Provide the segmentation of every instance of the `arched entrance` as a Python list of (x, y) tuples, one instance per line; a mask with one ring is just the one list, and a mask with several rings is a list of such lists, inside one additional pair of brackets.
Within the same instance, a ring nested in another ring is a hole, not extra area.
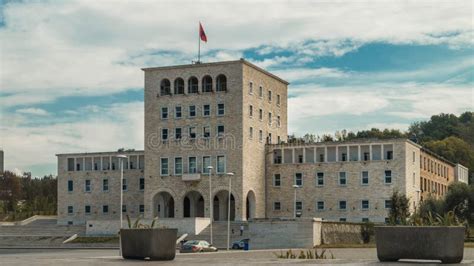
[(255, 218), (255, 203), (256, 205), (255, 195), (253, 191), (249, 191), (246, 198), (246, 216), (247, 220)]
[(204, 201), (203, 197), (199, 192), (195, 191), (189, 191), (185, 196), (183, 200), (183, 216), (186, 217), (204, 217)]
[(165, 218), (174, 218), (175, 214), (174, 211), (175, 207), (174, 200), (171, 194), (167, 192), (158, 192), (154, 197), (153, 204), (154, 212), (153, 210), (154, 217)]
[[(213, 216), (215, 221), (226, 221), (228, 218), (228, 204), (229, 192), (226, 190), (221, 190), (215, 194), (213, 204)], [(235, 217), (235, 199), (233, 195), (234, 194), (231, 194), (230, 201), (230, 220), (234, 221)]]

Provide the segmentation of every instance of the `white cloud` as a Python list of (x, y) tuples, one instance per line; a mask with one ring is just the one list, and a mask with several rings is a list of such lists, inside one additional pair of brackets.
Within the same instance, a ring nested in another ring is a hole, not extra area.
[[(93, 106), (75, 111), (87, 115), (86, 119), (75, 122), (67, 122), (37, 126), (27, 126), (2, 124), (0, 128), (1, 145), (5, 151), (5, 165), (12, 169), (16, 168), (23, 169), (30, 169), (32, 165), (54, 164), (56, 160), (55, 154), (61, 153), (74, 152), (111, 151), (116, 150), (121, 147), (143, 149), (144, 123), (143, 102), (130, 102), (132, 103), (116, 104), (105, 107)], [(49, 172), (33, 173), (33, 175), (49, 174)], [(57, 169), (49, 169), (55, 171)]]
[[(202, 44), (203, 60), (225, 60), (241, 56), (244, 49), (262, 47), (261, 53), (269, 53), (273, 50), (289, 49), (297, 52), (297, 56), (290, 58), (283, 56), (259, 62), (264, 67), (277, 63), (294, 62), (305, 63), (313, 57), (327, 54), (338, 56), (355, 49), (363, 43), (378, 41), (397, 43), (437, 44), (444, 43), (457, 47), (472, 45), (472, 1), (440, 2), (399, 2), (391, 1), (373, 2), (359, 1), (348, 3), (320, 1), (314, 2), (259, 1), (250, 3), (230, 2), (200, 2), (178, 1), (168, 2), (146, 1), (135, 2), (117, 1), (54, 1), (50, 2), (11, 2), (3, 6), (5, 25), (0, 31), (2, 65), (9, 66), (2, 69), (1, 77), (2, 91), (10, 94), (9, 98), (18, 98), (6, 103), (10, 105), (51, 101), (57, 97), (69, 95), (101, 95), (123, 91), (131, 87), (143, 87), (142, 73), (139, 68), (148, 65), (164, 65), (189, 62), (196, 58), (197, 22), (202, 20), (209, 39), (208, 43)], [(169, 54), (157, 54), (158, 51), (174, 52)], [(28, 99), (25, 95), (35, 96)], [(214, 51), (207, 57), (208, 51)]]
[(49, 113), (43, 109), (39, 108), (26, 108), (22, 109), (18, 109), (16, 112), (18, 113), (30, 115), (45, 116), (49, 115)]

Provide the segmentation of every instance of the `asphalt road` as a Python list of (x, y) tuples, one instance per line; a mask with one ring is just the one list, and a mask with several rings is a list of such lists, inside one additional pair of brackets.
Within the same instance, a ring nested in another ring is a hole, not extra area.
[[(357, 249), (346, 248), (342, 249), (329, 249), (334, 255), (335, 259), (319, 260), (277, 259), (273, 252), (279, 253), (280, 250), (231, 251), (220, 251), (216, 253), (186, 254), (177, 254), (175, 261), (161, 262), (159, 264), (187, 265), (194, 264), (219, 265), (279, 264), (339, 264), (366, 265), (379, 264), (376, 255), (376, 250), (373, 248), (361, 248)], [(90, 249), (75, 249), (77, 250), (65, 249), (60, 250), (54, 249), (41, 250), (39, 249), (0, 249), (0, 265), (65, 265), (69, 266), (78, 265), (116, 265), (120, 264), (141, 265), (149, 265), (157, 263), (145, 261), (134, 261), (124, 260), (118, 256), (118, 250)], [(470, 265), (474, 265), (474, 248), (465, 248), (463, 264)], [(395, 265), (420, 264), (425, 265), (435, 263), (435, 261), (405, 261), (397, 263), (383, 263), (387, 265)]]

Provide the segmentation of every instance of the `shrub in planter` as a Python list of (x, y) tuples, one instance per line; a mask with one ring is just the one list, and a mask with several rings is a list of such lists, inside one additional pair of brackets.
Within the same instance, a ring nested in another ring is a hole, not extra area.
[(129, 228), (120, 230), (120, 236), (122, 255), (124, 259), (143, 259), (148, 258), (151, 260), (173, 260), (175, 257), (176, 251), (177, 229), (159, 228), (155, 228), (156, 219), (155, 218), (150, 226), (139, 223), (139, 219), (132, 225), (128, 216), (127, 217)]
[(377, 251), (377, 255), (380, 261), (396, 261), (400, 259), (415, 259), (440, 260), (444, 263), (458, 263), (462, 261), (463, 256), (465, 227), (461, 225), (455, 216), (454, 212), (450, 211), (443, 216), (437, 215), (434, 219), (430, 212), (429, 217), (413, 217), (408, 226), (379, 226), (375, 227), (375, 234)]

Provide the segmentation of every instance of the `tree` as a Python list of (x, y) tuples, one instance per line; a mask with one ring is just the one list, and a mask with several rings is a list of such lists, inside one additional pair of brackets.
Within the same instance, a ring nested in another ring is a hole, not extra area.
[(0, 200), (4, 201), (3, 207), (5, 213), (16, 210), (17, 204), (21, 197), (20, 192), (21, 192), (20, 177), (13, 173), (9, 171), (5, 171), (3, 175), (4, 176), (0, 176)]
[(455, 182), (448, 187), (448, 191), (445, 200), (445, 205), (447, 211), (453, 210), (458, 217), (462, 219), (467, 220), (474, 221), (474, 184), (469, 185), (459, 182)]
[(408, 219), (410, 215), (409, 206), (409, 199), (405, 196), (407, 195), (397, 192), (399, 191), (395, 191), (392, 193), (391, 200), (391, 206), (389, 214), (389, 219), (391, 224), (406, 224), (407, 220)]

